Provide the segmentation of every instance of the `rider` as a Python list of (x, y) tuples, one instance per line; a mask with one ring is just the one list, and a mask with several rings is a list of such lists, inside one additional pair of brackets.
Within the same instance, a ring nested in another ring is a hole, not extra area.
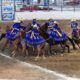
[(19, 32), (21, 29), (25, 29), (25, 28), (23, 25), (22, 27), (23, 21), (19, 21), (19, 22), (14, 23), (11, 28), (14, 29), (18, 30)]
[(35, 19), (33, 19), (31, 24), (32, 28), (31, 32), (30, 30), (29, 33), (27, 33), (25, 38), (24, 39), (25, 42), (32, 45), (37, 45), (42, 43), (43, 41), (44, 43), (44, 39), (38, 34), (38, 29), (40, 26), (37, 22), (37, 20)]
[(31, 24), (32, 28), (33, 33), (34, 32), (38, 32), (38, 28), (41, 26), (38, 24), (36, 19), (33, 19)]
[(59, 26), (58, 22), (56, 21), (54, 21), (53, 31), (54, 30), (56, 30), (60, 32), (61, 34), (62, 32), (62, 31), (60, 27)]
[(72, 33), (73, 34), (78, 31), (78, 24), (76, 20), (74, 18), (72, 21), (71, 19), (71, 23)]
[(56, 21), (54, 21), (53, 31), (52, 35), (51, 35), (54, 40), (60, 42), (58, 41), (62, 41), (66, 39), (67, 39), (67, 37), (65, 33), (63, 32), (62, 31), (60, 27), (59, 26), (58, 22)]
[(54, 23), (54, 20), (53, 19), (49, 19), (47, 22), (48, 24), (48, 28), (52, 28)]
[(11, 30), (6, 31), (6, 38), (10, 40), (15, 39), (19, 32), (20, 31), (26, 27), (23, 27), (22, 25), (23, 21), (19, 21), (21, 22), (17, 22), (12, 25)]

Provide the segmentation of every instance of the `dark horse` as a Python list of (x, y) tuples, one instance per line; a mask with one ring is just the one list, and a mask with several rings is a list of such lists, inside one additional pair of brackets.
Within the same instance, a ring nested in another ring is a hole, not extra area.
[(76, 33), (72, 34), (72, 38), (74, 41), (78, 46), (80, 49), (80, 36), (79, 38), (80, 34), (80, 29), (76, 29), (78, 30), (74, 32)]
[[(68, 52), (70, 52), (70, 48), (68, 44), (67, 43), (68, 39), (70, 41), (73, 47), (73, 49), (75, 49), (75, 45), (72, 39), (67, 36), (67, 39), (63, 41), (61, 41), (58, 43), (54, 40), (51, 38), (50, 37), (47, 31), (48, 29), (48, 24), (46, 23), (39, 28), (39, 33), (46, 41), (49, 45), (53, 44), (51, 45), (60, 44), (62, 46), (63, 50), (64, 53), (65, 51), (66, 46), (68, 48)], [(51, 49), (51, 48), (50, 47), (50, 49)], [(51, 53), (51, 50), (50, 51)]]

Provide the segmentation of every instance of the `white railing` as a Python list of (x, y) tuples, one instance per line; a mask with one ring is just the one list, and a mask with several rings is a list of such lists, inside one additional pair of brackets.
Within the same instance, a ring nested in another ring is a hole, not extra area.
[(15, 19), (16, 21), (21, 20), (31, 20), (35, 18), (39, 20), (47, 20), (51, 18), (52, 19), (70, 19), (68, 20), (73, 19), (78, 19), (79, 21), (80, 17), (80, 12), (78, 11), (75, 12), (71, 11), (62, 11), (64, 12), (58, 11), (35, 11), (31, 12), (27, 11), (25, 12), (16, 12), (15, 17)]

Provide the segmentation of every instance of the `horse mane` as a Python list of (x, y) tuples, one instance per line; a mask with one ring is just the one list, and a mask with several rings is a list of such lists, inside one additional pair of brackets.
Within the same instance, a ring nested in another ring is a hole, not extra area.
[(49, 37), (48, 32), (47, 34), (48, 27), (48, 23), (44, 23), (46, 24), (41, 25), (39, 29), (39, 33), (41, 37), (42, 36), (44, 39), (48, 39)]
[(39, 30), (46, 31), (47, 31), (48, 27), (48, 23), (44, 23), (44, 24), (40, 26)]

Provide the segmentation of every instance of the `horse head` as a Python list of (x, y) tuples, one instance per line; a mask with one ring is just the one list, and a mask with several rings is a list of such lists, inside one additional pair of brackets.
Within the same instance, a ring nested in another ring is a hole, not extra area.
[(74, 31), (72, 35), (73, 39), (79, 40), (79, 35), (80, 37), (79, 30), (75, 30), (77, 31)]
[(29, 23), (26, 27), (26, 32), (30, 31), (32, 28), (31, 24)]
[(44, 23), (46, 24), (42, 24), (39, 28), (39, 30), (38, 28), (39, 32), (44, 33), (42, 32), (47, 32), (48, 28), (48, 23)]

